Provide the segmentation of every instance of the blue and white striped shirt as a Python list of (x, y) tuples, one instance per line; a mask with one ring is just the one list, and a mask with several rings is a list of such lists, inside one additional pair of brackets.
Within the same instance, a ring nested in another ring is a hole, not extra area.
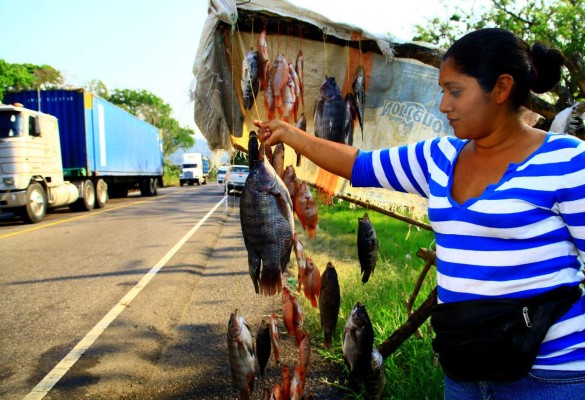
[[(498, 183), (488, 186), (480, 197), (458, 204), (451, 196), (454, 166), (459, 153), (467, 142), (453, 137), (440, 137), (400, 147), (373, 151), (360, 151), (353, 167), (352, 185), (356, 187), (381, 187), (428, 197), (428, 215), (436, 237), (438, 302), (452, 302), (483, 298), (507, 297), (512, 298), (533, 296), (563, 285), (575, 286), (584, 281), (583, 262), (585, 255), (585, 142), (566, 134), (548, 133), (544, 142), (533, 154), (520, 164), (511, 164)], [(540, 349), (534, 368), (566, 370), (585, 370), (585, 296), (580, 299), (549, 331)]]

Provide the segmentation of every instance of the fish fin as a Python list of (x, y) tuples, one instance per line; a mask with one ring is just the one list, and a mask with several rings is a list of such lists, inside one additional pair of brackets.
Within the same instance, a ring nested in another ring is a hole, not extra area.
[(307, 229), (308, 239), (313, 240), (311, 239), (315, 239), (316, 235), (316, 229), (317, 228), (308, 226)]
[(264, 295), (271, 296), (278, 293), (282, 290), (282, 279), (281, 272), (280, 268), (266, 268), (266, 265), (262, 271), (260, 279), (260, 293)]

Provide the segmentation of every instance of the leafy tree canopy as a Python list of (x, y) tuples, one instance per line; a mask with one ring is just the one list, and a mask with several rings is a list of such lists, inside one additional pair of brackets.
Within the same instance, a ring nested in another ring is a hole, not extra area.
[(457, 7), (448, 19), (443, 21), (437, 18), (429, 19), (426, 26), (416, 25), (417, 35), (412, 39), (432, 43), (445, 48), (468, 31), (488, 27), (499, 27), (513, 32), (530, 44), (539, 42), (562, 51), (567, 59), (566, 68), (560, 83), (551, 91), (556, 95), (554, 99), (533, 98), (528, 106), (550, 120), (556, 113), (578, 101), (585, 101), (585, 60), (584, 56), (585, 42), (585, 0), (491, 0), (488, 7), (478, 14), (469, 8)]
[(0, 99), (3, 98), (5, 92), (10, 91), (35, 90), (40, 89), (46, 89), (58, 87), (63, 84), (63, 78), (60, 72), (52, 67), (47, 65), (19, 64), (11, 64), (0, 58)]

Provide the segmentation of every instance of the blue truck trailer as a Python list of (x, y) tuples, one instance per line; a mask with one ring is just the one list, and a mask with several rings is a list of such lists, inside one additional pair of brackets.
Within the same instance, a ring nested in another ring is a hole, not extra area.
[(90, 210), (96, 207), (104, 207), (109, 197), (126, 197), (129, 190), (139, 189), (143, 196), (155, 196), (162, 185), (163, 162), (162, 136), (159, 129), (84, 89), (66, 90), (23, 91), (5, 94), (0, 110), (0, 208), (17, 213), (27, 222), (38, 222), (43, 219), (47, 209), (68, 205), (73, 210)]

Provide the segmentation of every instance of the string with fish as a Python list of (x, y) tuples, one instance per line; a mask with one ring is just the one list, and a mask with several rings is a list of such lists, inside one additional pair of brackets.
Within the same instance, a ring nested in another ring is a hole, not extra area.
[(257, 51), (254, 51), (252, 46), (248, 51), (245, 51), (241, 33), (237, 24), (236, 25), (243, 59), (242, 64), (242, 95), (245, 109), (250, 110), (253, 104), (255, 110), (257, 119), (260, 119), (260, 115), (256, 99), (258, 93), (260, 88), (259, 75), (260, 67), (258, 61), (259, 55)]

